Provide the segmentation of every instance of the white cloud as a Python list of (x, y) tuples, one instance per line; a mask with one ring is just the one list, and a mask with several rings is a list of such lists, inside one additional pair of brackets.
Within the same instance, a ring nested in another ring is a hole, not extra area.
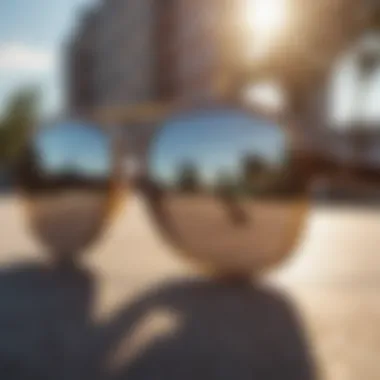
[(49, 71), (54, 67), (55, 59), (53, 52), (32, 47), (18, 43), (7, 43), (3, 44), (0, 44), (0, 71), (11, 71), (34, 72), (44, 72)]

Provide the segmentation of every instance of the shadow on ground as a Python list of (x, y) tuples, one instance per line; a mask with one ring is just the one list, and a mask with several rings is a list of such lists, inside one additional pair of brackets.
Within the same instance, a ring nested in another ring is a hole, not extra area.
[(314, 379), (314, 366), (303, 331), (302, 325), (294, 309), (284, 296), (271, 290), (240, 284), (223, 284), (200, 280), (170, 282), (141, 295), (100, 325), (94, 322), (92, 316), (95, 293), (95, 280), (91, 274), (80, 270), (55, 271), (36, 265), (24, 265), (0, 271), (0, 371), (2, 379), (82, 379), (129, 379), (182, 379), (260, 379), (303, 380)]

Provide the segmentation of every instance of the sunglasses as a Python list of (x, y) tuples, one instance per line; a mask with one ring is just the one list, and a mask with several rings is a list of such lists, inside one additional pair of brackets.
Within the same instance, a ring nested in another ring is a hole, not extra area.
[(332, 195), (340, 186), (342, 193), (347, 194), (356, 187), (362, 189), (349, 198), (350, 203), (359, 203), (370, 199), (377, 200), (378, 181), (376, 168), (355, 165), (343, 162), (331, 155), (318, 153), (305, 143), (304, 136), (294, 128), (261, 112), (249, 110), (239, 106), (220, 104), (182, 109), (148, 130), (154, 131), (147, 140), (140, 144), (127, 135), (127, 142), (108, 133), (102, 128), (89, 122), (73, 121), (59, 122), (47, 128), (39, 128), (29, 141), (16, 166), (17, 182), (31, 230), (58, 262), (73, 262), (96, 241), (112, 222), (126, 193), (138, 193), (144, 199), (152, 221), (163, 236), (189, 261), (210, 273), (223, 276), (247, 276), (258, 275), (278, 265), (288, 258), (302, 235), (311, 202), (319, 201), (338, 202), (345, 201), (345, 197)]

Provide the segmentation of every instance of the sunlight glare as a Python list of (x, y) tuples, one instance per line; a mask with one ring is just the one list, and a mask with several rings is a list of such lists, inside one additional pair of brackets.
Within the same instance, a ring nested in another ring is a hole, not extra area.
[(244, 12), (245, 14), (246, 22), (250, 31), (253, 35), (253, 39), (252, 43), (254, 56), (260, 55), (265, 53), (280, 35), (286, 26), (287, 18), (287, 0), (245, 0)]

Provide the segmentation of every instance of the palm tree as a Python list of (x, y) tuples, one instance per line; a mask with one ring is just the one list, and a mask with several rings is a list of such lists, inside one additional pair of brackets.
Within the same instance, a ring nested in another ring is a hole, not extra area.
[(39, 106), (39, 93), (34, 89), (24, 89), (11, 96), (3, 116), (0, 122), (1, 139), (0, 148), (0, 162), (5, 165), (11, 165), (17, 157), (27, 138), (32, 128), (37, 121)]

